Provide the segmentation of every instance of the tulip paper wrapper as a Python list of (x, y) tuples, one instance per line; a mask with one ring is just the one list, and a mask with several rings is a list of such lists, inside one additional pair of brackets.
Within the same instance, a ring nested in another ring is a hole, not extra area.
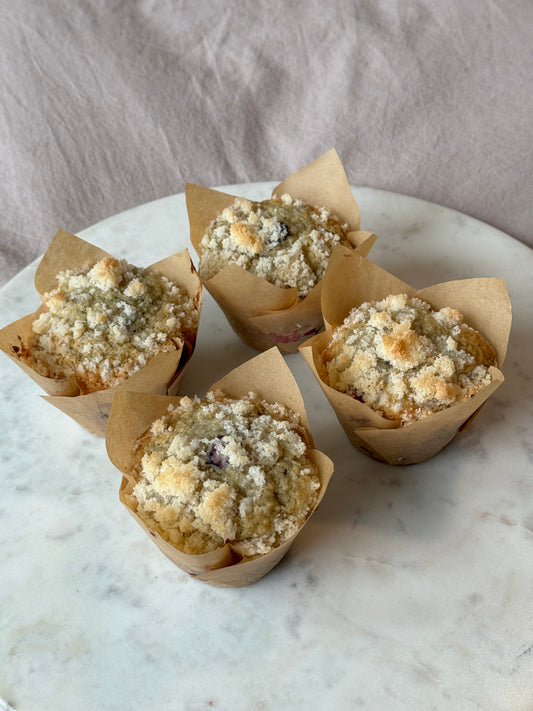
[(351, 309), (367, 301), (381, 300), (391, 294), (405, 293), (425, 300), (436, 310), (448, 306), (459, 310), (468, 324), (480, 332), (495, 350), (500, 368), (504, 361), (511, 327), (511, 304), (503, 279), (495, 278), (477, 278), (448, 282), (417, 290), (371, 262), (338, 245), (333, 252), (323, 283), (322, 294), (322, 309), (326, 330), (303, 343), (300, 350), (323, 390), (352, 444), (373, 458), (395, 465), (413, 464), (427, 460), (444, 448), (456, 435), (470, 424), (490, 395), (500, 386), (504, 379), (500, 370), (491, 366), (492, 382), (467, 401), (452, 406), (408, 425), (386, 419), (367, 405), (329, 386), (322, 354), (330, 342), (332, 330), (343, 322)]
[[(73, 375), (60, 380), (39, 375), (21, 356), (21, 345), (30, 343), (33, 334), (32, 323), (46, 307), (44, 303), (36, 312), (20, 319), (0, 330), (0, 348), (36, 382), (47, 393), (46, 400), (71, 417), (88, 431), (99, 436), (104, 436), (111, 403), (116, 392), (125, 389), (163, 394), (176, 393), (185, 368), (195, 347), (195, 342), (177, 342), (176, 350), (161, 353), (151, 358), (145, 366), (115, 387), (83, 395)], [(57, 287), (56, 275), (64, 269), (78, 269), (94, 264), (102, 258), (110, 255), (99, 248), (63, 230), (59, 230), (42, 259), (35, 275), (35, 286), (41, 296)], [(152, 265), (148, 269), (160, 272), (186, 291), (200, 311), (202, 299), (202, 286), (190, 259), (188, 252), (184, 250)]]
[[(226, 587), (241, 587), (257, 581), (273, 568), (288, 551), (299, 531), (278, 547), (264, 555), (248, 558), (239, 553), (238, 544), (227, 543), (222, 547), (207, 554), (197, 555), (186, 554), (163, 538), (158, 532), (149, 528), (138, 515), (136, 500), (131, 494), (138, 479), (133, 471), (135, 441), (150, 427), (153, 421), (167, 412), (169, 404), (178, 404), (182, 398), (122, 391), (116, 394), (111, 410), (106, 439), (107, 451), (112, 462), (123, 474), (119, 495), (122, 502), (140, 525), (152, 538), (161, 551), (180, 568), (199, 580), (215, 586)], [(333, 464), (327, 456), (313, 448), (313, 442), (302, 398), (297, 385), (278, 348), (273, 348), (250, 360), (232, 371), (212, 386), (210, 390), (222, 390), (227, 396), (238, 398), (253, 392), (267, 401), (280, 403), (290, 408), (298, 414), (305, 429), (310, 450), (308, 454), (319, 470), (321, 485), (314, 511), (324, 495), (333, 471)]]
[[(297, 352), (299, 344), (323, 328), (320, 306), (321, 280), (303, 299), (298, 296), (296, 288), (280, 288), (232, 263), (203, 284), (222, 309), (232, 327), (245, 343), (259, 350), (265, 350), (276, 344), (282, 353)], [(280, 196), (286, 193), (308, 204), (326, 208), (349, 227), (348, 242), (356, 252), (366, 257), (376, 239), (376, 234), (360, 231), (360, 213), (336, 150), (331, 150), (282, 182), (273, 191), (272, 196)], [(209, 225), (223, 210), (234, 202), (236, 196), (187, 183), (186, 196), (192, 243), (200, 256), (202, 249), (200, 243)]]

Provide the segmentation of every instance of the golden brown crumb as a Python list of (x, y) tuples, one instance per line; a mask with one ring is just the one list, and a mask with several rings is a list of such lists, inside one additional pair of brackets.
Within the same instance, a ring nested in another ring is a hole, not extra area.
[(253, 254), (258, 254), (263, 251), (264, 246), (259, 237), (252, 232), (244, 223), (240, 222), (231, 223), (230, 232), (235, 241), (235, 243), (245, 251), (247, 251)]

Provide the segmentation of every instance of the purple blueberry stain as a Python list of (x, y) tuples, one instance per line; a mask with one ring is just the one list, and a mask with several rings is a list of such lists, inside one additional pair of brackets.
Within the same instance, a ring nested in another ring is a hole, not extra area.
[(207, 463), (218, 468), (224, 468), (228, 464), (228, 460), (224, 453), (224, 446), (222, 442), (222, 434), (213, 439), (210, 444), (207, 455)]
[(275, 231), (270, 235), (269, 240), (271, 246), (276, 246), (280, 244), (289, 236), (290, 232), (289, 228), (287, 224), (283, 222), (278, 222), (275, 227)]
[(302, 341), (307, 338), (318, 333), (322, 330), (323, 326), (318, 327), (312, 327), (306, 330), (296, 330), (292, 332), (283, 334), (269, 333), (268, 336), (274, 343), (288, 343)]
[(289, 228), (287, 224), (283, 222), (279, 222), (278, 225), (277, 231), (278, 231), (280, 241), (284, 240), (287, 236), (288, 237), (290, 232)]

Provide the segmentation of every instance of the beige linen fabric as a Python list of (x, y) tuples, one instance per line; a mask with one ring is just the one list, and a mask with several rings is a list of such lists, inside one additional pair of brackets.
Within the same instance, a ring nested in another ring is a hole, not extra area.
[(43, 251), (59, 226), (74, 233), (110, 215), (142, 203), (184, 190), (185, 181), (211, 186), (250, 181), (279, 180), (334, 146), (338, 151), (351, 183), (396, 191), (452, 207), (487, 222), (533, 246), (531, 184), (533, 161), (533, 3), (529, 0), (377, 0), (283, 1), (139, 0), (127, 2), (96, 0), (0, 0), (1, 145), (0, 286)]

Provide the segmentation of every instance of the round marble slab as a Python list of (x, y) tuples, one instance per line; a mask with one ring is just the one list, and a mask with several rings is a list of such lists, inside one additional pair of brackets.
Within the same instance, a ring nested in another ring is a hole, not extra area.
[[(513, 305), (513, 328), (504, 372), (506, 380), (481, 413), (474, 425), (431, 461), (401, 470), (370, 460), (351, 446), (299, 353), (286, 357), (304, 396), (317, 446), (335, 461), (335, 473), (325, 498), (284, 560), (260, 582), (243, 590), (211, 588), (188, 577), (161, 554), (117, 500), (121, 475), (108, 461), (104, 444), (40, 398), (37, 386), (6, 358), (2, 357), (0, 444), (0, 696), (18, 711), (67, 709), (121, 711), (132, 709), (266, 711), (297, 709), (401, 709), (525, 711), (533, 706), (533, 483), (531, 341), (533, 251), (505, 234), (462, 214), (420, 200), (368, 188), (353, 188), (362, 213), (362, 228), (380, 235), (370, 259), (417, 288), (448, 280), (481, 276), (505, 277)], [(187, 246), (191, 250), (184, 196), (177, 194), (120, 214), (79, 233), (82, 237), (143, 267)], [(238, 341), (211, 297), (206, 292), (197, 348), (184, 379), (182, 393), (201, 394), (227, 371), (257, 353)], [(33, 311), (40, 302), (32, 283), (37, 264), (32, 264), (0, 290), (0, 326)], [(225, 186), (222, 190), (259, 200), (268, 197), (275, 183)]]

